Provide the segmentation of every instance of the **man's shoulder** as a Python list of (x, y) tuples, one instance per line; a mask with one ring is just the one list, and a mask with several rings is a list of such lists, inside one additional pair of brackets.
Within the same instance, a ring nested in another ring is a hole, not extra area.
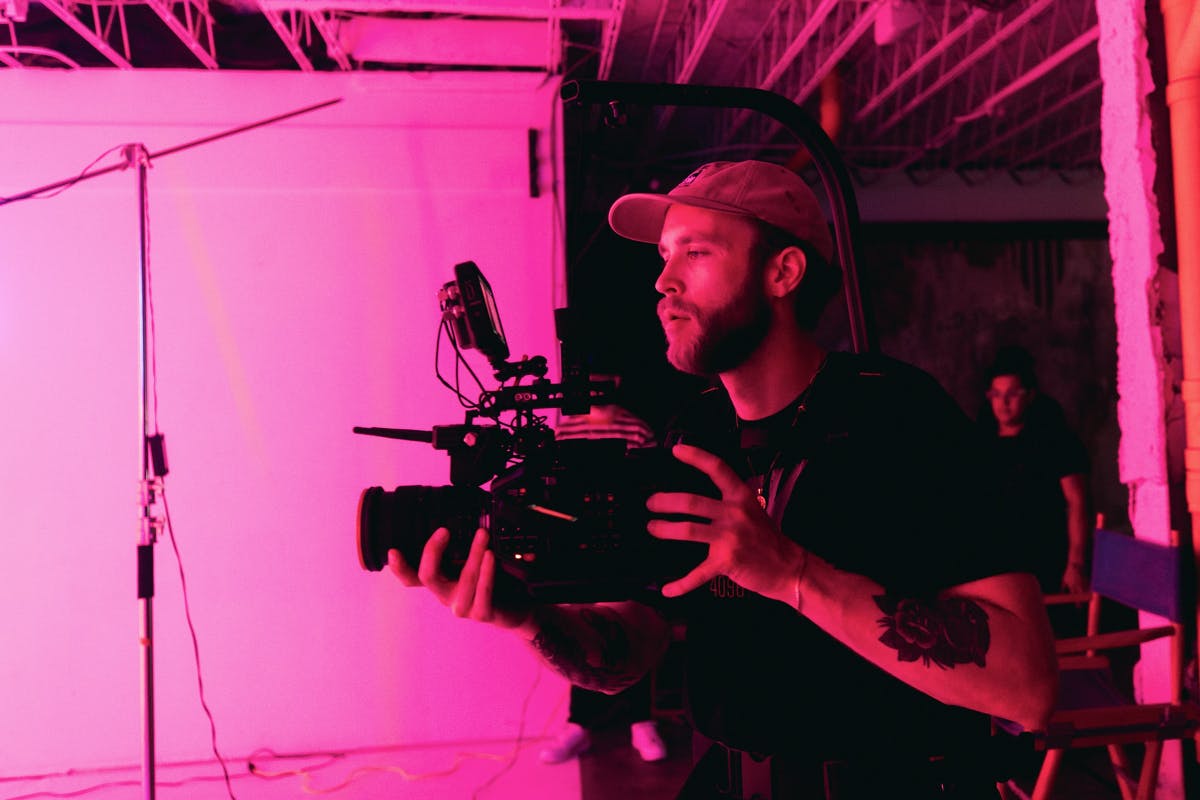
[(831, 352), (813, 387), (814, 402), (818, 396), (823, 396), (823, 402), (874, 408), (882, 405), (906, 415), (911, 407), (931, 409), (953, 404), (943, 387), (930, 373), (910, 363), (878, 353)]
[(725, 390), (719, 386), (713, 386), (682, 399), (678, 406), (669, 426), (671, 428), (686, 427), (698, 422), (703, 423), (719, 422), (723, 424), (732, 424), (734, 412), (731, 400)]
[(869, 379), (882, 378), (892, 382), (908, 382), (921, 384), (938, 383), (927, 371), (908, 362), (876, 352), (859, 353), (840, 351), (833, 351), (828, 354), (825, 367), (821, 371), (822, 376), (828, 375), (853, 378)]

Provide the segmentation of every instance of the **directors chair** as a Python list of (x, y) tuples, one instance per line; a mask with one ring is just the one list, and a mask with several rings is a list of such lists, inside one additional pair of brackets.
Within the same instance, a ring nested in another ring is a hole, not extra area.
[[(1059, 703), (1044, 730), (1031, 732), (1036, 749), (1046, 751), (1031, 800), (1048, 800), (1066, 749), (1106, 747), (1123, 800), (1153, 800), (1164, 740), (1195, 738), (1200, 725), (1200, 706), (1184, 700), (1185, 647), (1183, 622), (1196, 611), (1195, 597), (1183, 597), (1183, 555), (1173, 531), (1171, 546), (1140, 540), (1118, 532), (1097, 528), (1095, 533), (1091, 591), (1084, 594), (1047, 596), (1047, 603), (1088, 603), (1087, 635), (1056, 641), (1060, 667)], [(1170, 639), (1170, 701), (1139, 704), (1114, 679), (1110, 652), (1159, 639)], [(1163, 618), (1164, 624), (1101, 632), (1100, 621), (1101, 604), (1106, 600)], [(1125, 748), (1129, 745), (1143, 745), (1144, 751), (1139, 768), (1134, 766)], [(997, 720), (998, 727), (1010, 733), (1020, 733), (1019, 725)]]

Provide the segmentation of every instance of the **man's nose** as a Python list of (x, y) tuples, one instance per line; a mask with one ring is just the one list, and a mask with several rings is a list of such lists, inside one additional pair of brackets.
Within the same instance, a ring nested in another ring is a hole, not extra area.
[(664, 259), (663, 266), (655, 282), (654, 286), (657, 292), (663, 295), (679, 292), (679, 281), (674, 267), (674, 259), (669, 257)]

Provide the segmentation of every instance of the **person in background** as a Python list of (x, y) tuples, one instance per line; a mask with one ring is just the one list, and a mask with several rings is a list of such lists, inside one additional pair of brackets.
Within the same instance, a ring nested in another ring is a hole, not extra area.
[(977, 421), (990, 445), (1000, 489), (1000, 499), (1025, 542), (1043, 593), (1087, 591), (1090, 531), (1089, 496), (1087, 485), (1088, 455), (1083, 443), (1068, 425), (1060, 405), (1053, 398), (1039, 391), (1032, 356), (1023, 348), (1011, 346), (1001, 348), (986, 373), (987, 382), (986, 399)]
[[(667, 748), (651, 716), (652, 696), (651, 676), (648, 672), (638, 683), (615, 695), (589, 690), (573, 684), (570, 689), (570, 704), (568, 721), (558, 735), (539, 752), (542, 762), (556, 764), (575, 758), (591, 747), (591, 731), (608, 726), (629, 725), (631, 744), (643, 760), (651, 763), (667, 758)], [(655, 440), (654, 432), (646, 422), (618, 404), (594, 405), (587, 414), (562, 415), (554, 431), (558, 440), (583, 439), (622, 439), (630, 448), (652, 445)], [(592, 380), (607, 380), (616, 376), (593, 374)]]

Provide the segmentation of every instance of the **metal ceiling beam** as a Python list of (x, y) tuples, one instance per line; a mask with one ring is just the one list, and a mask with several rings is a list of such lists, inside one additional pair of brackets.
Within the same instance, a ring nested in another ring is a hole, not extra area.
[[(1022, 54), (1027, 54), (1032, 62), (1026, 64), (1024, 58), (1018, 58), (1015, 63), (994, 63), (994, 71), (989, 82), (969, 81), (953, 93), (955, 101), (962, 98), (975, 103), (971, 108), (958, 111), (948, 104), (939, 113), (925, 114), (926, 118), (942, 126), (926, 134), (924, 139), (913, 143), (921, 145), (919, 154), (898, 164), (898, 168), (905, 169), (928, 154), (941, 149), (959, 139), (961, 129), (968, 124), (993, 117), (997, 110), (1018, 94), (1059, 71), (1069, 61), (1097, 42), (1099, 30), (1095, 23), (1069, 40), (1061, 43), (1057, 41), (1065, 31), (1066, 36), (1075, 33), (1064, 23), (1056, 27), (1063, 21), (1057, 17), (1040, 32), (1045, 37), (1035, 42), (1022, 42), (1022, 47), (1015, 49)], [(991, 92), (981, 100), (975, 100), (984, 90)], [(998, 71), (1007, 67), (1008, 74), (1002, 77)], [(1068, 24), (1073, 25), (1077, 22), (1088, 23), (1086, 18), (1082, 20), (1073, 20)], [(997, 89), (997, 83), (1002, 80), (1007, 81)], [(1037, 34), (1030, 33), (1027, 38), (1033, 39)], [(959, 161), (951, 154), (950, 161)], [(1039, 49), (1035, 44), (1045, 45)]]
[(307, 72), (314, 72), (314, 66), (301, 47), (301, 43), (307, 18), (304, 13), (296, 10), (282, 10), (271, 7), (260, 6), (261, 11), (302, 71)]
[[(771, 11), (755, 38), (758, 46), (749, 51), (733, 84), (770, 90), (817, 33), (833, 9), (841, 5), (837, 0), (780, 0)], [(724, 113), (718, 122), (718, 141), (729, 143), (754, 114), (744, 109), (734, 109)]]
[(288, 10), (321, 11), (351, 11), (369, 14), (378, 13), (441, 14), (482, 18), (586, 20), (604, 21), (613, 17), (613, 0), (594, 0), (589, 5), (568, 7), (514, 3), (494, 3), (448, 0), (435, 0), (428, 2), (421, 0), (258, 0), (258, 8), (280, 11)]
[(1003, 144), (1035, 127), (1054, 115), (1073, 107), (1088, 95), (1100, 89), (1103, 81), (1098, 77), (1074, 91), (1062, 97), (1052, 105), (1044, 109), (1041, 113), (1029, 115), (1019, 124), (997, 134), (988, 134), (984, 144), (970, 151), (957, 159), (964, 164), (970, 164), (990, 151), (995, 151)]
[[(760, 40), (776, 47), (781, 43), (785, 43), (784, 51), (764, 59), (757, 58), (759, 51), (752, 51), (737, 85), (755, 86), (769, 91), (799, 56), (817, 33), (835, 8), (844, 4), (839, 0), (806, 0), (799, 6), (793, 3), (778, 9), (767, 22)], [(793, 26), (797, 23), (801, 25), (797, 31)]]
[(674, 4), (669, 0), (663, 0), (659, 3), (658, 11), (647, 47), (645, 56), (642, 66), (642, 79), (647, 80), (656, 53), (658, 40), (662, 32), (668, 11)]
[[(689, 82), (693, 76), (700, 60), (710, 43), (728, 3), (728, 0), (692, 0), (685, 14), (685, 22), (676, 41), (674, 51), (674, 72), (668, 72), (667, 82), (685, 84)], [(703, 17), (699, 12), (703, 6)]]
[[(686, 84), (690, 82), (727, 6), (728, 0), (691, 0), (685, 12), (684, 21), (672, 49), (673, 58), (669, 61), (666, 83)], [(664, 132), (675, 112), (673, 105), (662, 108), (658, 118), (657, 129), (659, 133)]]
[[(90, 28), (78, 19), (67, 6), (58, 0), (39, 0), (42, 4), (76, 33), (105, 58), (118, 68), (128, 70), (133, 69), (133, 65), (110, 45), (100, 33), (101, 28), (98, 9), (92, 6), (95, 29)], [(128, 40), (124, 42), (128, 49)]]
[[(1072, 130), (1055, 140), (1050, 142), (1037, 150), (1028, 154), (1008, 168), (1010, 172), (1018, 170), (1027, 165), (1034, 165), (1038, 160), (1046, 157), (1058, 150), (1066, 147), (1081, 136), (1094, 136), (1099, 125), (1092, 127), (1085, 127)], [(1049, 170), (1056, 169), (1048, 164), (1045, 168)]]
[[(215, 70), (219, 68), (215, 55), (213, 35), (213, 19), (209, 10), (207, 0), (184, 0), (172, 3), (167, 0), (141, 0), (151, 7), (168, 28), (206, 69)], [(176, 15), (176, 7), (182, 10), (183, 21)]]
[[(850, 3), (822, 0), (805, 20), (803, 27), (788, 41), (788, 45), (765, 72), (760, 71), (764, 65), (752, 59), (747, 64), (748, 70), (759, 70), (757, 84), (742, 83), (738, 85), (756, 85), (758, 89), (773, 90), (800, 105), (806, 101), (845, 56), (871, 28), (877, 15), (888, 0), (874, 0), (865, 7)], [(749, 138), (767, 142), (780, 127), (775, 121), (742, 109), (727, 112), (720, 140), (728, 144), (738, 135), (747, 121), (753, 118), (759, 121), (760, 129)]]
[(601, 38), (601, 48), (599, 64), (597, 75), (598, 80), (607, 80), (611, 71), (613, 55), (620, 35), (621, 25), (626, 4), (626, 0), (613, 0), (612, 15), (608, 20), (604, 21)]
[(864, 120), (903, 87), (911, 82), (937, 59), (956, 45), (960, 39), (982, 22), (993, 16), (989, 13), (978, 9), (959, 21), (949, 16), (956, 7), (949, 3), (944, 6), (944, 14), (938, 21), (941, 25), (935, 32), (926, 33), (924, 29), (930, 23), (931, 17), (924, 17), (921, 27), (917, 30), (905, 35), (901, 42), (917, 49), (931, 45), (915, 58), (902, 56), (903, 50), (898, 44), (893, 49), (895, 58), (891, 60), (880, 58), (877, 63), (881, 66), (901, 69), (883, 89), (871, 92), (870, 99), (856, 111), (852, 121), (856, 124)]
[(338, 66), (341, 71), (350, 71), (353, 67), (349, 57), (338, 38), (337, 33), (331, 20), (323, 11), (308, 12), (308, 20), (318, 32), (324, 41), (328, 55)]
[(1020, 33), (1049, 7), (1053, 5), (1056, 0), (1035, 0), (1020, 14), (991, 35), (945, 71), (930, 85), (901, 107), (897, 109), (885, 120), (880, 124), (872, 127), (872, 136), (877, 137), (890, 130), (912, 114), (918, 108), (985, 59), (993, 54), (1007, 41)]

